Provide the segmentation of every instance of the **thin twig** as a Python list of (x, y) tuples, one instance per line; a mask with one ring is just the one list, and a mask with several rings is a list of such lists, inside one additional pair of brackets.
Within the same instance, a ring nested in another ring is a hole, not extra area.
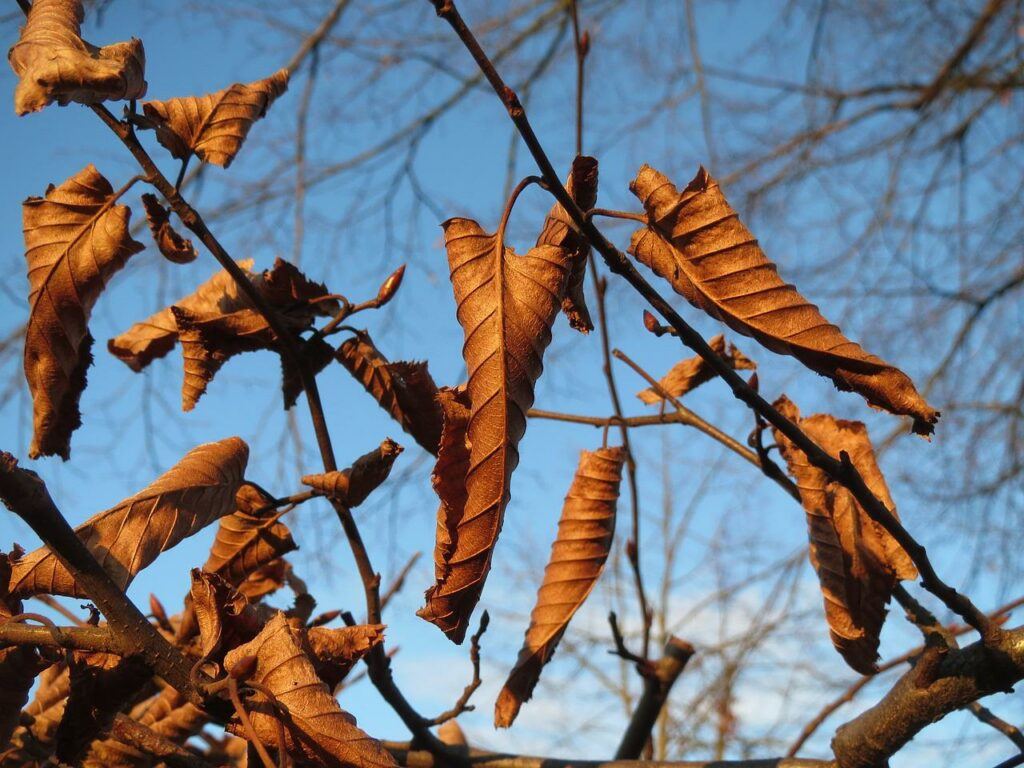
[(473, 673), (471, 682), (466, 685), (461, 695), (452, 707), (429, 721), (431, 726), (440, 725), (456, 718), (465, 712), (474, 710), (474, 706), (469, 704), (471, 698), (482, 682), (480, 674), (480, 641), (489, 624), (489, 615), (485, 609), (481, 616), (477, 632), (471, 636), (470, 657)]

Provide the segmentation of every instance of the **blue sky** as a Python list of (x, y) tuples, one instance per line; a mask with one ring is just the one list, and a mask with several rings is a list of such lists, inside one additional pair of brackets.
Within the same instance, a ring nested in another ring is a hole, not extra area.
[[(279, 402), (277, 360), (267, 352), (240, 356), (224, 367), (194, 412), (179, 412), (180, 354), (176, 351), (137, 375), (105, 352), (105, 340), (182, 295), (216, 270), (208, 252), (186, 268), (168, 264), (149, 246), (113, 282), (92, 316), (96, 358), (82, 402), (84, 426), (73, 436), (71, 462), (26, 460), (32, 407), (23, 385), (0, 406), (1, 443), (42, 475), (67, 518), (75, 524), (140, 489), (196, 443), (240, 434), (254, 449), (248, 476), (278, 494), (297, 491), (299, 472), (319, 469), (303, 401), (293, 414), (307, 447), (296, 454)], [(486, 684), (476, 697), (480, 709), (463, 720), (477, 743), (532, 752), (568, 750), (580, 756), (604, 756), (614, 747), (623, 713), (590, 679), (557, 657), (549, 672), (554, 682), (576, 678), (571, 695), (557, 683), (541, 687), (510, 737), (490, 731), (493, 696), (515, 655), (526, 615), (578, 452), (601, 443), (596, 429), (534, 421), (524, 440), (496, 565), (481, 603), (496, 619), (484, 642)], [(397, 224), (376, 203), (387, 176), (383, 167), (366, 175), (366, 189), (330, 182), (310, 191), (302, 263), (309, 275), (356, 299), (366, 298), (396, 265), (409, 262), (404, 286), (394, 304), (377, 316), (357, 317), (392, 359), (427, 358), (438, 384), (456, 384), (465, 374), (438, 217), (414, 205), (407, 184), (396, 191)], [(414, 550), (424, 555), (386, 617), (389, 643), (401, 647), (394, 665), (397, 680), (420, 711), (430, 715), (448, 707), (470, 676), (466, 654), (412, 614), (429, 582), (435, 500), (429, 486), (430, 462), (339, 366), (321, 375), (321, 387), (340, 462), (350, 461), (389, 435), (405, 445), (392, 486), (356, 511), (375, 562), (387, 582)], [(714, 443), (682, 428), (639, 430), (634, 435), (644, 493), (645, 547), (658, 548), (663, 466), (667, 466), (676, 506), (697, 497), (693, 528), (681, 560), (699, 561), (715, 541), (761, 544), (759, 557), (780, 556), (803, 545), (803, 516), (784, 495)], [(243, 13), (234, 27), (125, 0), (116, 0), (99, 26), (87, 22), (85, 37), (100, 45), (135, 35), (145, 40), (150, 98), (199, 93), (266, 76), (288, 59), (295, 43), (285, 32), (275, 37)], [(73, 106), (16, 119), (11, 109), (0, 110), (6, 172), (0, 180), (0, 249), (7, 255), (0, 281), (0, 337), (27, 317), (19, 203), (93, 162), (116, 188), (135, 172), (128, 154), (88, 110)], [(478, 89), (425, 136), (415, 160), (416, 171), (446, 215), (469, 215), (494, 228), (501, 211), (509, 135), (502, 109), (490, 93)], [(693, 110), (621, 138), (614, 129), (637, 87), (603, 70), (600, 42), (622, 31), (597, 25), (589, 140), (601, 152), (602, 206), (636, 208), (625, 186), (643, 161), (672, 170), (681, 185), (707, 157)], [(308, 504), (287, 519), (302, 549), (294, 561), (324, 610), (338, 606), (360, 613), (360, 590), (344, 540), (326, 504)], [(579, 338), (559, 317), (536, 407), (595, 415), (610, 413), (595, 335)], [(254, 133), (231, 170), (211, 169), (197, 199), (200, 210), (212, 210), (288, 152), (265, 141), (290, 131), (304, 81), (301, 73)], [(852, 395), (835, 396), (826, 380), (798, 374), (795, 364), (758, 350), (751, 340), (733, 339), (760, 363), (761, 390), (773, 396), (785, 389), (810, 412), (829, 407), (888, 432), (893, 422), (870, 412)], [(213, 229), (235, 258), (253, 257), (263, 269), (278, 255), (292, 257), (292, 218), (287, 198), (250, 215), (214, 220)], [(565, 58), (557, 60), (536, 86), (535, 127), (557, 166), (566, 168), (571, 157), (571, 71)], [(613, 283), (609, 299), (613, 340), (658, 376), (684, 354), (669, 339), (656, 340), (641, 329), (641, 304), (625, 286)], [(401, 123), (399, 114), (369, 112), (347, 122), (342, 111), (318, 113), (310, 160), (349, 157)], [(699, 5), (709, 62), (755, 39), (774, 18), (765, 2)], [(188, 584), (187, 568), (204, 561), (212, 530), (180, 544), (137, 579), (129, 593), (142, 606), (151, 591), (175, 611)], [(799, 239), (765, 225), (763, 240), (785, 270), (788, 257), (794, 274), (834, 248), (843, 235), (809, 227)], [(400, 737), (402, 726), (365, 682), (344, 695), (343, 703), (374, 736)], [(692, 396), (691, 406), (742, 440), (751, 421), (714, 382)], [(526, 193), (513, 216), (511, 241), (521, 250), (527, 248), (548, 201), (536, 188)], [(803, 705), (764, 693), (752, 682), (738, 706), (742, 720), (754, 724), (779, 707)], [(609, 589), (597, 592), (577, 624), (599, 634), (609, 606), (631, 616)], [(714, 584), (713, 574), (697, 572), (672, 595), (682, 614)], [(603, 736), (574, 743), (565, 711), (578, 709), (581, 721), (611, 718)], [(11, 516), (0, 516), (0, 543), (34, 547), (33, 534)], [(924, 534), (954, 578), (964, 577), (956, 540), (933, 541)], [(615, 372), (630, 414), (645, 412), (633, 395), (644, 384), (621, 366)], [(699, 643), (711, 626), (738, 620), (701, 611), (682, 630)], [(828, 220), (837, 201), (811, 195), (799, 201), (809, 220)], [(894, 612), (883, 648), (899, 650), (914, 640)], [(362, 15), (357, 3), (341, 20), (338, 35), (357, 35)], [(314, 27), (321, 5), (289, 12), (299, 30)], [(802, 67), (805, 46), (770, 58), (781, 69)], [(740, 618), (759, 611), (764, 594), (756, 587), (735, 610)], [(519, 74), (548, 40), (533, 41), (510, 66)], [(815, 647), (827, 653), (824, 624), (817, 616), (806, 624)], [(802, 565), (801, 601), (817, 606), (809, 566)], [(773, 648), (781, 658), (809, 640), (783, 636)], [(719, 329), (686, 306), (686, 317), (709, 335)], [(927, 367), (918, 355), (894, 360), (915, 375)], [(855, 324), (870, 321), (856, 305), (837, 310)], [(958, 737), (961, 719), (935, 733), (939, 740)], [(625, 246), (630, 230), (610, 224), (607, 231)], [(412, 92), (408, 110), (430, 102), (429, 93)], [(12, 93), (15, 77), (4, 68), (0, 93)], [(458, 51), (449, 65), (468, 73), (468, 59)], [(755, 72), (769, 60), (754, 50), (748, 64)], [(621, 513), (616, 545), (625, 543), (628, 519)], [(914, 506), (896, 498), (914, 531)], [(717, 473), (702, 496), (704, 473), (709, 462)], [(515, 163), (521, 175), (534, 170), (522, 153)], [(318, 89), (348, 88), (346, 83), (318, 83)], [(828, 727), (813, 748), (826, 750)], [(907, 438), (905, 451), (928, 450)], [(161, 165), (172, 178), (177, 166), (168, 160)], [(131, 198), (136, 222), (142, 208)]]

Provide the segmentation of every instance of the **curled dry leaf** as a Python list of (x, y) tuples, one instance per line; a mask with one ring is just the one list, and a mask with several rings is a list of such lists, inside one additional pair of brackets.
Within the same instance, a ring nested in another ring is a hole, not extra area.
[[(550, 211), (535, 245), (549, 245), (564, 248), (570, 252), (572, 261), (562, 301), (562, 310), (573, 328), (585, 334), (592, 330), (594, 326), (585, 301), (584, 284), (590, 248), (589, 240), (580, 233), (562, 205), (556, 202)], [(584, 212), (596, 206), (598, 183), (598, 163), (595, 157), (581, 155), (574, 158), (566, 186), (566, 189), (579, 208)]]
[(377, 448), (361, 456), (347, 469), (319, 474), (304, 475), (301, 479), (302, 483), (350, 508), (356, 507), (363, 503), (373, 491), (387, 479), (396, 458), (402, 452), (403, 448), (388, 437)]
[(565, 500), (557, 534), (518, 659), (498, 697), (495, 710), (495, 727), (509, 727), (515, 719), (522, 704), (530, 699), (543, 667), (551, 658), (572, 617), (590, 594), (602, 571), (611, 547), (615, 524), (616, 507), (625, 452), (621, 446), (582, 452), (577, 470)]
[(332, 692), (359, 661), (384, 640), (384, 625), (358, 625), (335, 628), (314, 627), (306, 631), (306, 648), (318, 676)]
[(81, 0), (34, 0), (18, 42), (10, 50), (8, 56), (12, 68), (20, 79), (15, 92), (15, 111), (19, 116), (40, 110), (54, 101), (63, 106), (73, 101), (93, 105), (108, 100), (124, 100), (140, 98), (145, 95), (147, 86), (144, 76), (145, 56), (142, 41), (135, 39), (98, 48), (80, 38), (80, 29), (84, 14)]
[(337, 359), (363, 386), (406, 432), (412, 436), (423, 448), (433, 454), (437, 453), (441, 429), (441, 415), (435, 402), (437, 387), (429, 372), (426, 362), (390, 362), (380, 353), (367, 333), (362, 332), (341, 344), (337, 351)]
[[(678, 398), (692, 391), (717, 375), (708, 363), (700, 356), (694, 356), (678, 363), (670, 369), (666, 375), (659, 380), (659, 385), (672, 396)], [(709, 345), (717, 354), (725, 359), (734, 370), (755, 370), (757, 365), (730, 343), (727, 348), (724, 336), (720, 334), (710, 340)], [(637, 397), (647, 404), (661, 403), (663, 399), (652, 387), (638, 392)]]
[(571, 260), (567, 250), (549, 245), (535, 247), (520, 257), (493, 235), (485, 233), (475, 221), (456, 218), (444, 223), (445, 238), (459, 321), (465, 333), (463, 353), (469, 373), (467, 388), (471, 405), (467, 432), (470, 449), (470, 464), (466, 478), (466, 503), (457, 523), (449, 529), (453, 541), (441, 575), (427, 593), (426, 604), (418, 614), (439, 627), (456, 643), (464, 640), (469, 618), (481, 594), (510, 494), (510, 479), (519, 459), (517, 446), (526, 429), (526, 413), (532, 405), (534, 384), (542, 373), (542, 356), (551, 339), (551, 326), (559, 307)]
[[(328, 688), (317, 676), (313, 664), (301, 648), (299, 633), (289, 625), (283, 614), (277, 613), (253, 640), (232, 650), (225, 658), (225, 668), (230, 669), (246, 656), (255, 656), (258, 662), (250, 680), (268, 689), (287, 711), (287, 716), (279, 719), (270, 704), (260, 696), (250, 698), (247, 705), (256, 734), (267, 744), (276, 744), (278, 723), (283, 724), (286, 736), (286, 750), (294, 760), (325, 766), (371, 768), (375, 766), (395, 766), (395, 761), (379, 742), (366, 734), (355, 725), (352, 717), (342, 710)], [(242, 730), (232, 723), (228, 729), (241, 736)]]
[(437, 401), (443, 415), (443, 425), (437, 458), (431, 479), (432, 485), (441, 502), (437, 515), (435, 548), (434, 553), (435, 579), (440, 580), (444, 577), (451, 555), (458, 525), (463, 515), (467, 499), (466, 480), (470, 464), (470, 449), (467, 433), (470, 415), (470, 402), (466, 386), (454, 389), (446, 387), (439, 391)]
[(245, 579), (237, 586), (237, 590), (251, 602), (283, 588), (291, 575), (291, 565), (283, 558), (278, 558), (261, 566), (247, 575)]
[(630, 187), (645, 207), (650, 224), (633, 235), (630, 253), (670, 283), (674, 290), (693, 304), (738, 332), (751, 337), (773, 352), (792, 356), (812, 370), (831, 379), (839, 389), (858, 392), (872, 405), (914, 419), (914, 431), (927, 436), (940, 415), (924, 401), (907, 375), (848, 339), (790, 284), (781, 281), (775, 264), (768, 260), (755, 239), (725, 199), (717, 183), (702, 168), (681, 194), (663, 174), (644, 165)]
[(66, 460), (70, 454), (70, 434), (80, 425), (79, 398), (86, 385), (86, 371), (91, 362), (92, 337), (87, 327), (92, 308), (108, 282), (130, 257), (144, 248), (129, 236), (130, 208), (114, 204), (116, 194), (107, 180), (90, 164), (57, 187), (49, 186), (44, 198), (30, 197), (23, 204), (23, 222), (29, 285), (30, 313), (25, 337), (24, 371), (33, 399), (33, 437), (29, 456), (59, 455)]
[[(221, 271), (199, 287), (193, 294), (139, 323), (108, 343), (109, 350), (137, 372), (153, 360), (166, 354), (179, 340), (182, 344), (185, 370), (182, 394), (183, 408), (187, 411), (193, 408), (220, 367), (233, 356), (242, 352), (266, 349), (279, 351), (278, 339), (266, 321), (226, 271)], [(290, 329), (298, 331), (309, 327), (316, 316), (331, 316), (338, 310), (337, 300), (322, 300), (330, 293), (323, 284), (309, 279), (291, 263), (278, 258), (272, 268), (257, 275), (249, 272), (252, 261), (239, 262), (253, 286)], [(301, 388), (296, 382), (297, 377), (282, 357), (285, 400), (293, 403)]]
[(170, 224), (170, 211), (162, 206), (155, 195), (146, 192), (141, 197), (146, 214), (148, 226), (161, 254), (170, 261), (177, 264), (186, 264), (195, 260), (198, 254), (191, 241), (181, 236)]
[[(172, 547), (234, 509), (235, 495), (242, 480), (248, 457), (248, 446), (239, 438), (233, 437), (193, 448), (174, 466), (144, 490), (110, 509), (96, 515), (75, 529), (79, 536), (119, 587), (125, 589), (135, 576), (163, 551)], [(41, 547), (14, 563), (7, 591), (12, 596), (23, 597), (44, 593), (81, 597), (88, 597), (68, 570), (47, 547)]]
[[(127, 331), (108, 341), (108, 351), (136, 372), (141, 371), (154, 360), (163, 357), (174, 348), (178, 338), (178, 330), (171, 308), (167, 307), (131, 327)], [(195, 313), (218, 311), (225, 312), (238, 307), (250, 306), (230, 274), (225, 270), (220, 270), (189, 295), (177, 301), (175, 305)], [(253, 279), (257, 278), (250, 271), (254, 263), (252, 258), (236, 262)]]
[(184, 97), (161, 101), (148, 101), (143, 104), (144, 115), (155, 127), (158, 140), (174, 157), (182, 160), (194, 153), (200, 160), (227, 168), (239, 151), (253, 123), (263, 117), (272, 103), (287, 89), (289, 74), (283, 68), (270, 77), (247, 84), (236, 83), (225, 89), (199, 97)]
[[(826, 474), (809, 463), (806, 454), (775, 429), (775, 437), (790, 473), (796, 480), (807, 516), (810, 560), (819, 578), (832, 642), (850, 666), (862, 674), (874, 674), (880, 632), (896, 580), (916, 579), (917, 571), (908, 555), (883, 527), (868, 516), (845, 487), (831, 481)], [(825, 413), (801, 419), (798, 408), (784, 396), (774, 404), (782, 414), (796, 423), (827, 452), (837, 459), (841, 451), (846, 451), (869, 487), (895, 515), (896, 509), (876, 460), (865, 426), (861, 423), (837, 419)]]
[(221, 518), (213, 544), (203, 570), (218, 575), (233, 586), (238, 586), (243, 580), (263, 566), (296, 549), (296, 544), (287, 526), (279, 520), (279, 516), (273, 506), (274, 500), (262, 490), (251, 484), (247, 483), (240, 486), (235, 496), (235, 511)]
[(200, 642), (200, 653), (203, 659), (218, 659), (225, 649), (233, 647), (252, 638), (259, 629), (258, 617), (245, 598), (220, 576), (198, 569), (191, 569), (190, 601), (196, 617)]

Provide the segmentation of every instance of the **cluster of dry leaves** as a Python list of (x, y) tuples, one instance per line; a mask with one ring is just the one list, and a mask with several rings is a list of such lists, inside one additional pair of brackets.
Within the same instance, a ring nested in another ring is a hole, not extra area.
[[(582, 287), (591, 248), (561, 205), (553, 206), (533, 247), (520, 255), (504, 243), (504, 222), (494, 235), (469, 218), (442, 224), (469, 381), (439, 389), (423, 362), (390, 362), (364, 331), (334, 346), (330, 341), (341, 320), (361, 308), (380, 308), (396, 294), (403, 273), (388, 277), (376, 298), (357, 307), (283, 260), (258, 273), (250, 259), (236, 263), (249, 287), (225, 270), (109, 341), (108, 350), (136, 372), (180, 346), (183, 410), (192, 410), (225, 362), (244, 351), (271, 350), (281, 355), (284, 405), (291, 408), (303, 391), (302, 374), (284, 346), (293, 343), (313, 376), (337, 360), (423, 449), (437, 456), (431, 480), (440, 500), (434, 551), (435, 579), (418, 614), (461, 644), (490, 570), (543, 361), (559, 308), (583, 334), (593, 328)], [(218, 528), (207, 563), (194, 571), (183, 609), (172, 617), (154, 603), (153, 623), (234, 705), (226, 731), (246, 741), (264, 762), (327, 765), (391, 765), (394, 757), (356, 725), (333, 695), (357, 661), (383, 642), (383, 625), (322, 626), (334, 616), (312, 617), (315, 603), (284, 557), (297, 547), (283, 516), (296, 502), (276, 499), (244, 477), (249, 450), (241, 439), (230, 438), (195, 448), (146, 489), (79, 526), (77, 534), (122, 590), (164, 551), (213, 524)], [(785, 283), (704, 169), (680, 192), (664, 175), (645, 165), (631, 185), (646, 214), (629, 251), (694, 306), (774, 352), (787, 355), (890, 413), (912, 417), (915, 432), (930, 433), (938, 416), (904, 373), (850, 341), (790, 284)], [(92, 354), (89, 314), (116, 272), (144, 246), (129, 235), (131, 208), (120, 202), (132, 183), (117, 191), (93, 165), (25, 202), (23, 211), (30, 312), (23, 365), (33, 400), (34, 430), (29, 456), (68, 456)], [(9, 645), (0, 654), (0, 765), (28, 765), (51, 758), (90, 765), (143, 766), (155, 759), (111, 735), (110, 724), (125, 716), (169, 741), (183, 746), (213, 718), (160, 681), (131, 654)], [(892, 537), (781, 433), (775, 436), (806, 510), (812, 563), (820, 579), (828, 625), (835, 647), (854, 670), (871, 674), (887, 605), (897, 580), (915, 578), (914, 565)], [(595, 586), (611, 549), (625, 449), (604, 445), (580, 455), (521, 651), (495, 704), (495, 724), (511, 726), (572, 618)], [(9, 61), (20, 78), (14, 105), (20, 115), (57, 103), (140, 99), (146, 92), (143, 45), (138, 40), (97, 48), (79, 37), (82, 9), (79, 0), (36, 0)], [(285, 71), (203, 96), (145, 102), (125, 120), (139, 130), (150, 130), (173, 158), (229, 166), (251, 128), (288, 85)], [(89, 598), (59, 555), (44, 547), (32, 553), (14, 552), (1, 564), (0, 607), (8, 621), (18, 621), (24, 599), (43, 594)], [(836, 458), (845, 450), (877, 496), (894, 508), (863, 424), (821, 415), (806, 418), (784, 397), (776, 406)], [(385, 481), (401, 447), (387, 440), (348, 469), (300, 478), (309, 492), (351, 509)], [(197, 258), (197, 248), (174, 228), (169, 208), (148, 192), (141, 199), (154, 243), (169, 261), (181, 265)], [(715, 376), (705, 358), (682, 360), (639, 399), (650, 405), (684, 395)], [(597, 199), (597, 160), (577, 156), (566, 187), (581, 210), (593, 209)], [(228, 736), (206, 741), (204, 753), (223, 763), (244, 760), (244, 743)], [(754, 369), (753, 362), (718, 335), (711, 348), (737, 371)], [(287, 586), (295, 593), (292, 609), (275, 612), (263, 598)]]

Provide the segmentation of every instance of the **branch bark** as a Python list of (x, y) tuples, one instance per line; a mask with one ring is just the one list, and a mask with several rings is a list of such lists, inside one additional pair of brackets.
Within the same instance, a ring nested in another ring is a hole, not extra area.
[(666, 643), (662, 658), (654, 664), (650, 674), (645, 679), (644, 689), (638, 701), (615, 755), (615, 760), (631, 760), (640, 757), (658, 717), (676, 681), (695, 652), (694, 648), (690, 643), (673, 636)]

